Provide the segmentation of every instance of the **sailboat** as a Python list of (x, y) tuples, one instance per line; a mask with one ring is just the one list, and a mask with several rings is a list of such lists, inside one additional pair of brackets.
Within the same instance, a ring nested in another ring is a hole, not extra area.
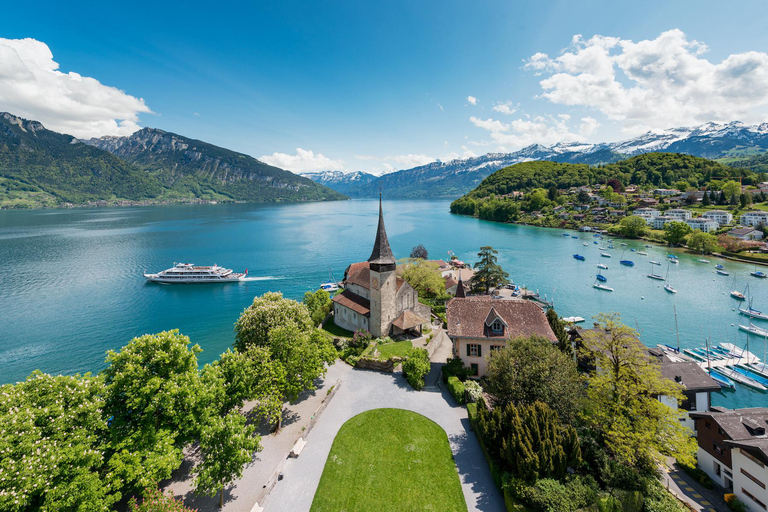
[[(759, 310), (753, 308), (752, 305), (753, 299), (749, 298), (747, 307), (741, 306), (739, 308), (740, 313), (751, 318), (754, 318), (762, 320), (768, 320), (768, 315)], [(745, 290), (745, 295), (747, 294), (749, 289), (749, 285), (748, 284)]]
[(669, 283), (669, 261), (668, 263), (668, 267), (666, 279), (665, 278), (666, 283), (664, 287), (665, 290), (670, 293), (677, 293), (677, 290), (672, 287)]
[[(746, 300), (746, 298), (745, 294), (737, 290), (733, 289), (730, 293), (731, 297), (737, 300), (742, 301)], [(736, 277), (734, 277), (734, 282), (733, 280), (732, 288), (735, 288), (736, 281)]]
[(597, 264), (596, 267), (600, 269), (608, 269), (607, 265), (601, 264)]
[(702, 250), (701, 254), (701, 258), (700, 258), (696, 261), (703, 263), (709, 264), (710, 262), (710, 261), (704, 258), (704, 254)]
[(593, 284), (593, 288), (600, 290), (613, 292), (615, 290), (614, 289), (606, 285), (600, 283), (605, 281), (608, 279), (604, 277), (606, 276), (602, 276), (598, 270), (596, 277), (595, 283)]
[(608, 281), (607, 280), (607, 278), (599, 272), (601, 271), (599, 270), (598, 269), (596, 276), (597, 281), (604, 282)]
[(663, 281), (664, 277), (658, 274), (655, 274), (653, 264), (651, 264), (651, 269), (650, 273), (646, 275), (649, 278), (656, 280)]
[(768, 274), (767, 274), (760, 270), (757, 270), (757, 265), (755, 265), (755, 270), (752, 272), (750, 272), (750, 275), (760, 278), (767, 278)]
[(620, 264), (627, 266), (634, 266), (634, 262), (630, 260), (627, 260), (623, 259), (623, 256), (625, 251), (622, 251), (621, 260), (620, 259)]
[(743, 325), (739, 324), (739, 329), (740, 329), (749, 333), (754, 334), (759, 336), (768, 337), (768, 330), (763, 329), (756, 326), (750, 322), (748, 326)]
[(707, 337), (706, 341), (707, 353), (708, 355), (706, 360), (707, 364), (707, 372), (712, 379), (721, 387), (727, 387), (731, 389), (735, 388), (734, 382), (729, 378), (724, 375), (712, 371), (709, 355), (709, 340)]

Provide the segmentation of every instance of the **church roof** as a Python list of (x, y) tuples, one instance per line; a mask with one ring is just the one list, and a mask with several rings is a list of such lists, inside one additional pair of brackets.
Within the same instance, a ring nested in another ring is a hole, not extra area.
[[(370, 262), (358, 262), (356, 263), (352, 263), (347, 269), (345, 273), (345, 283), (350, 284), (354, 284), (368, 290), (370, 289)], [(399, 291), (405, 282), (405, 280), (401, 277), (396, 277), (396, 291)]]
[(334, 296), (332, 300), (340, 305), (345, 307), (359, 314), (366, 316), (370, 316), (370, 301), (348, 290), (344, 290), (343, 292)]
[(369, 263), (380, 264), (388, 264), (395, 265), (396, 261), (389, 244), (384, 224), (382, 205), (380, 196), (378, 228), (374, 245), (371, 255), (368, 260)]

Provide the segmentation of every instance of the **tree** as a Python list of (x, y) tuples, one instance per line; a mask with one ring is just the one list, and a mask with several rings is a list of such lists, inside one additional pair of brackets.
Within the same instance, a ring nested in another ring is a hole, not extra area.
[(752, 195), (749, 193), (742, 193), (739, 198), (741, 208), (744, 208), (752, 204)]
[(681, 385), (662, 376), (659, 363), (649, 355), (647, 349), (638, 338), (637, 332), (621, 323), (618, 313), (597, 315), (597, 328), (583, 333), (583, 345), (580, 349), (580, 357), (594, 360), (595, 371), (591, 372), (588, 379), (587, 398), (581, 417), (589, 427), (600, 433), (607, 449), (621, 463), (631, 466), (639, 461), (656, 459), (661, 453), (673, 455), (683, 462), (691, 462), (690, 456), (695, 451), (694, 444), (685, 427), (680, 425), (678, 412), (659, 401), (656, 397), (665, 396), (680, 402), (683, 398)]
[(481, 259), (473, 265), (477, 270), (472, 280), (472, 286), (474, 291), (484, 291), (489, 293), (491, 289), (500, 287), (508, 283), (509, 274), (503, 270), (501, 266), (497, 264), (497, 257), (498, 251), (494, 250), (492, 246), (482, 246), (477, 256)]
[(294, 401), (303, 390), (315, 389), (315, 380), (326, 374), (326, 365), (334, 362), (337, 356), (336, 351), (331, 342), (317, 330), (309, 332), (302, 332), (294, 323), (272, 329), (269, 334), (269, 345), (272, 359), (282, 364), (286, 377), (282, 385), (283, 395), (289, 400)]
[(717, 237), (717, 241), (719, 245), (723, 247), (726, 251), (735, 253), (743, 250), (747, 247), (743, 240), (726, 234), (722, 234)]
[(107, 428), (107, 422), (101, 411), (103, 404), (101, 380), (90, 375), (54, 376), (35, 371), (23, 382), (0, 386), (0, 510), (12, 512), (31, 510), (110, 510), (120, 498), (120, 486), (118, 481), (104, 471), (104, 439)]
[(725, 197), (725, 200), (730, 202), (731, 204), (735, 204), (738, 200), (741, 193), (741, 187), (740, 183), (736, 181), (731, 180), (726, 182), (722, 186), (722, 191)]
[(430, 372), (430, 364), (428, 351), (425, 349), (417, 348), (409, 350), (402, 364), (402, 370), (404, 375), (411, 386), (417, 390), (421, 390), (425, 384), (425, 376)]
[(710, 197), (710, 193), (707, 191), (705, 191), (702, 197), (702, 205), (705, 206), (710, 206), (712, 202)]
[(541, 401), (528, 404), (515, 405), (511, 403), (488, 412), (487, 407), (478, 407), (478, 427), (492, 457), (501, 464), (503, 470), (529, 484), (544, 478), (562, 479), (566, 476), (568, 467), (577, 468), (581, 463), (581, 453), (579, 441), (575, 428), (569, 425), (564, 425), (553, 410)]
[(638, 238), (644, 235), (647, 231), (647, 222), (641, 216), (631, 215), (621, 220), (619, 230), (622, 235), (629, 238)]
[(548, 189), (547, 194), (547, 198), (551, 201), (556, 201), (559, 195), (557, 188), (551, 185)]
[(251, 461), (254, 452), (261, 450), (260, 437), (255, 434), (255, 426), (246, 424), (246, 418), (237, 411), (233, 411), (224, 416), (212, 415), (202, 429), (199, 442), (199, 451), (202, 461), (194, 468), (195, 478), (195, 493), (212, 496), (219, 492), (220, 496), (219, 507), (223, 507), (223, 496), (224, 488), (234, 480), (241, 477), (243, 472), (243, 466)]
[(197, 357), (201, 350), (197, 344), (189, 348), (189, 338), (175, 330), (136, 337), (118, 352), (109, 351), (106, 359), (108, 366), (102, 373), (105, 385), (104, 416), (110, 419), (110, 449), (112, 455), (108, 462), (110, 470), (130, 487), (144, 489), (168, 477), (183, 461), (182, 448), (198, 436), (199, 422), (207, 405), (202, 397), (206, 396), (200, 380)]
[(528, 211), (536, 211), (541, 209), (549, 204), (549, 200), (547, 198), (546, 192), (541, 189), (535, 189), (529, 194), (527, 198), (528, 202)]
[(716, 251), (719, 248), (717, 239), (714, 235), (697, 230), (688, 236), (687, 245), (691, 250), (702, 253), (710, 254)]
[(590, 202), (590, 198), (589, 194), (585, 191), (584, 190), (580, 190), (577, 195), (576, 199), (579, 204), (586, 204)]
[(250, 344), (263, 346), (268, 344), (270, 330), (276, 327), (291, 324), (296, 326), (302, 331), (310, 331), (314, 326), (308, 310), (305, 305), (292, 300), (283, 298), (282, 292), (269, 292), (259, 297), (255, 297), (252, 305), (245, 309), (237, 321), (235, 327), (236, 338), (235, 345), (240, 350), (244, 349)]
[(494, 398), (496, 404), (502, 406), (510, 403), (518, 405), (526, 404), (530, 405), (537, 401), (545, 403), (555, 411), (564, 423), (571, 423), (575, 418), (580, 405), (583, 388), (575, 363), (571, 358), (559, 350), (546, 338), (535, 336), (528, 338), (518, 338), (510, 340), (505, 348), (492, 351), (488, 357), (488, 367), (486, 377), (486, 389)]
[(445, 286), (445, 282), (440, 272), (438, 264), (420, 259), (408, 259), (403, 262), (400, 267), (403, 279), (411, 285), (417, 292), (420, 297), (436, 298), (446, 296)]
[(684, 222), (676, 221), (672, 221), (664, 224), (664, 239), (671, 245), (680, 245), (685, 243), (686, 236), (692, 232), (692, 228)]
[(314, 325), (319, 325), (331, 311), (332, 307), (332, 301), (329, 294), (326, 290), (320, 289), (313, 292), (309, 291), (305, 292), (303, 301), (309, 311), (312, 321)]
[(566, 331), (563, 322), (558, 315), (554, 308), (547, 309), (546, 315), (548, 322), (558, 340), (558, 347), (560, 351), (571, 357), (573, 353), (570, 337)]
[(420, 244), (412, 248), (412, 250), (409, 258), (426, 260), (428, 257), (428, 252), (424, 245)]

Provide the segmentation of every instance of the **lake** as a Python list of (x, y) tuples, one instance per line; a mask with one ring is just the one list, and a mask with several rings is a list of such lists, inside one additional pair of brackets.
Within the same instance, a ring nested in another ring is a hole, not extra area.
[[(102, 370), (106, 350), (120, 348), (135, 336), (177, 328), (203, 348), (200, 363), (210, 362), (234, 343), (233, 323), (256, 296), (268, 291), (282, 291), (286, 297), (298, 299), (333, 275), (339, 281), (348, 263), (368, 259), (375, 235), (378, 209), (376, 200), (270, 205), (242, 204), (24, 211), (0, 211), (0, 383), (20, 381), (36, 369), (55, 374)], [(677, 310), (681, 347), (701, 347), (708, 336), (716, 344), (727, 340), (744, 347), (748, 335), (738, 331), (738, 323), (747, 323), (728, 294), (733, 287), (742, 291), (749, 282), (756, 309), (768, 309), (768, 282), (748, 276), (753, 266), (709, 257), (711, 264), (697, 262), (698, 256), (676, 251), (681, 263), (670, 267), (670, 282), (679, 292), (673, 295), (662, 290), (663, 283), (646, 278), (652, 259), (662, 262), (655, 273), (666, 274), (666, 248), (631, 242), (624, 248), (616, 240), (611, 259), (601, 257), (591, 234), (579, 234), (579, 241), (562, 235), (560, 230), (492, 223), (448, 214), (449, 200), (392, 201), (384, 201), (385, 219), (390, 242), (397, 258), (407, 257), (413, 245), (424, 244), (432, 259), (445, 259), (449, 250), (465, 261), (475, 261), (480, 246), (491, 245), (499, 251), (499, 262), (517, 284), (526, 285), (553, 300), (560, 315), (590, 318), (600, 312), (620, 312), (625, 323), (639, 330), (645, 344), (676, 344), (674, 306)], [(194, 286), (146, 284), (142, 272), (158, 272), (180, 261), (208, 265), (216, 263), (239, 272), (247, 268), (254, 282)], [(730, 407), (768, 405), (768, 395), (739, 386), (737, 391), (713, 394), (713, 403)], [(596, 263), (609, 265), (604, 273), (615, 293), (593, 290)], [(764, 340), (751, 337), (750, 349), (763, 358)], [(714, 274), (714, 265), (720, 261), (731, 274), (728, 278)], [(622, 248), (635, 267), (619, 265)], [(631, 252), (632, 248), (649, 252), (648, 257)], [(574, 260), (573, 253), (583, 254), (587, 261)]]

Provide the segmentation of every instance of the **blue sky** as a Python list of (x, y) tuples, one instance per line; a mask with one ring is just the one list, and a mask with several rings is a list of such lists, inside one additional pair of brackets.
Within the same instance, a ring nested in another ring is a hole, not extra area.
[(224, 2), (149, 3), (15, 2), (4, 6), (0, 27), (0, 109), (38, 119), (51, 128), (81, 136), (129, 133), (141, 126), (158, 127), (243, 152), (296, 171), (332, 168), (384, 172), (442, 159), (516, 149), (534, 142), (550, 144), (565, 140), (591, 142), (621, 139), (647, 130), (709, 121), (768, 122), (768, 36), (764, 1), (730, 4), (720, 1), (581, 2), (421, 1), (400, 2), (279, 2), (237, 6)]

